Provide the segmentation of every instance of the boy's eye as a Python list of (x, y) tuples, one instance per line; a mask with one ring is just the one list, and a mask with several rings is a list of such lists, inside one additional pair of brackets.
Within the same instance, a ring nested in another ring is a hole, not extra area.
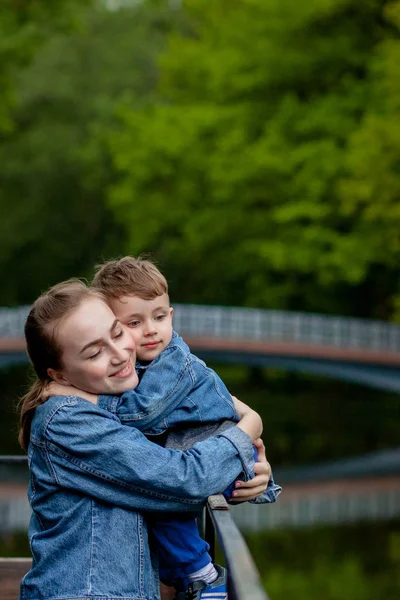
[(140, 323), (140, 321), (136, 320), (134, 320), (127, 323), (128, 327), (137, 327)]
[(161, 315), (157, 315), (155, 318), (156, 321), (161, 321), (167, 316), (163, 314)]

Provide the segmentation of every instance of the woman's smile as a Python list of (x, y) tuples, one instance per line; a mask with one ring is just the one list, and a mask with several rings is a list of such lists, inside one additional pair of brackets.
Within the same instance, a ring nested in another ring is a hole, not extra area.
[(123, 378), (130, 377), (132, 373), (133, 369), (133, 365), (132, 358), (130, 358), (122, 369), (111, 375), (110, 376), (110, 377), (119, 378)]

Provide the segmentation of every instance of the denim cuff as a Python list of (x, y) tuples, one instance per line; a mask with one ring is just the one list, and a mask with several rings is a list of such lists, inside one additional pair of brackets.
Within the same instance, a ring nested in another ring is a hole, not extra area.
[(252, 442), (251, 438), (240, 428), (236, 426), (233, 426), (222, 432), (219, 436), (227, 438), (235, 447), (237, 450), (243, 466), (243, 470), (247, 478), (250, 479), (254, 477), (254, 456)]

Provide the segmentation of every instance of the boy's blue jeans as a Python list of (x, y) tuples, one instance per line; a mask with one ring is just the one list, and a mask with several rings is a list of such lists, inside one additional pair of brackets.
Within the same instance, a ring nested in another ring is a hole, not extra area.
[[(175, 586), (179, 589), (186, 589), (189, 583), (187, 576), (209, 564), (212, 560), (208, 552), (209, 546), (201, 537), (198, 530), (195, 517), (180, 513), (168, 513), (168, 517), (158, 518), (152, 514), (148, 521), (158, 554), (160, 566), (159, 570), (161, 582)], [(229, 500), (234, 489), (234, 481), (222, 494)], [(257, 450), (254, 446), (254, 458), (257, 462)]]

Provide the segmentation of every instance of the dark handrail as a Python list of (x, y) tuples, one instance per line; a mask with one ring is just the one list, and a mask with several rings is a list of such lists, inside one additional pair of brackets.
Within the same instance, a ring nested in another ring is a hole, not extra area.
[[(207, 507), (207, 511), (219, 541), (226, 562), (228, 573), (228, 596), (229, 600), (268, 600), (268, 596), (262, 586), (259, 574), (249, 550), (243, 537), (233, 519), (228, 504), (223, 495), (215, 495), (208, 498)], [(206, 539), (210, 544), (209, 527), (206, 519)]]
[(5, 465), (28, 464), (27, 461), (27, 456), (25, 455), (0, 455), (0, 465), (5, 464)]

